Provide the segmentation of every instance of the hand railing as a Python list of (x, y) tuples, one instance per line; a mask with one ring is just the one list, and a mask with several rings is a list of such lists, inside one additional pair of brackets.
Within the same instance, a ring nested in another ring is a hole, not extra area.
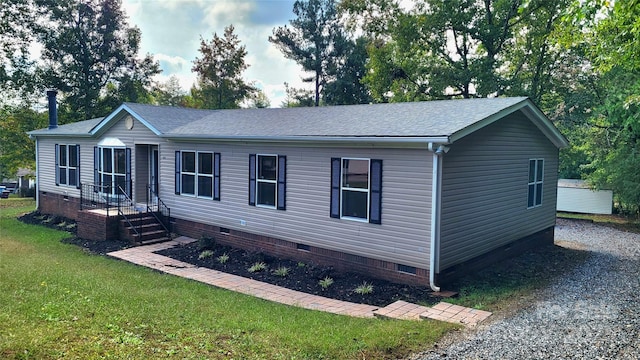
[(122, 187), (118, 186), (116, 191), (117, 197), (117, 205), (118, 213), (127, 223), (134, 233), (134, 239), (141, 240), (142, 228), (141, 230), (142, 222), (137, 220), (137, 229), (130, 220), (135, 216), (139, 217), (137, 218), (142, 218), (142, 209), (137, 208), (132, 200), (126, 192)]
[(156, 219), (163, 227), (167, 234), (167, 238), (171, 238), (171, 220), (170, 209), (160, 198), (156, 192), (155, 186), (151, 185), (147, 185), (147, 198), (146, 200), (147, 212), (151, 213)]

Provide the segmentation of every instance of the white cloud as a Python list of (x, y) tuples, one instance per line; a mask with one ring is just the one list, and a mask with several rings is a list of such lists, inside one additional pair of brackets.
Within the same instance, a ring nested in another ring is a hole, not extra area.
[(138, 26), (142, 31), (141, 52), (154, 54), (155, 59), (159, 61), (164, 72), (155, 80), (165, 81), (172, 75), (176, 75), (184, 89), (188, 90), (196, 79), (191, 72), (192, 62), (197, 56), (201, 36), (205, 39), (211, 39), (214, 33), (222, 35), (226, 26), (233, 24), (241, 44), (245, 45), (247, 52), (246, 61), (250, 66), (244, 74), (246, 80), (253, 83), (267, 93), (273, 107), (278, 107), (284, 99), (284, 81), (295, 87), (307, 86), (301, 82), (301, 67), (294, 62), (285, 58), (268, 40), (274, 27), (285, 25), (294, 16), (292, 12), (293, 0), (177, 0), (169, 1), (123, 0), (123, 6), (130, 20), (130, 24)]

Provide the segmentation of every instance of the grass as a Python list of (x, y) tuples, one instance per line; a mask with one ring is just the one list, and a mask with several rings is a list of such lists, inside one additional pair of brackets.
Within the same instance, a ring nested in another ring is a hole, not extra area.
[(397, 321), (346, 317), (277, 304), (161, 273), (106, 257), (89, 255), (77, 247), (59, 242), (70, 233), (21, 223), (15, 219), (17, 215), (34, 209), (33, 201), (6, 202), (4, 198), (0, 202), (0, 305), (0, 359), (96, 359), (147, 358), (170, 359), (226, 359), (231, 358), (264, 359), (382, 359), (398, 358), (429, 347), (454, 325), (431, 321)]

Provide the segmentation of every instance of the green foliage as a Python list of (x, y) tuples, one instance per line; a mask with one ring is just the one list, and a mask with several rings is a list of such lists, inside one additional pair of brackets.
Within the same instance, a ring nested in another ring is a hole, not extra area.
[(323, 290), (325, 290), (331, 286), (334, 282), (333, 278), (326, 276), (326, 277), (320, 280), (319, 281), (318, 283)]
[(374, 40), (369, 47), (370, 60), (367, 65), (368, 72), (364, 79), (376, 101), (416, 101), (455, 97), (481, 97), (506, 94), (529, 95), (536, 101), (548, 88), (548, 78), (553, 73), (557, 54), (555, 48), (547, 44), (569, 0), (554, 2), (501, 0), (481, 2), (469, 0), (427, 0), (417, 1), (412, 9), (403, 11), (388, 1), (378, 0), (370, 3), (360, 0), (351, 0), (347, 2), (347, 9), (368, 9), (365, 14), (376, 14), (375, 9), (386, 9), (385, 13), (378, 12), (377, 18), (387, 19), (387, 26), (377, 27), (380, 32), (371, 34)]
[(221, 264), (225, 264), (229, 259), (230, 258), (228, 254), (226, 253), (223, 254), (217, 257), (217, 261)]
[(215, 32), (212, 40), (208, 42), (201, 38), (199, 51), (202, 56), (195, 59), (192, 70), (198, 74), (198, 85), (191, 88), (192, 107), (210, 109), (228, 109), (239, 108), (242, 101), (251, 98), (256, 91), (255, 87), (246, 83), (242, 77), (242, 73), (248, 66), (245, 61), (247, 53), (234, 31), (233, 25), (228, 25), (224, 31), (224, 37), (219, 37)]
[[(292, 59), (302, 66), (303, 69), (312, 75), (302, 80), (314, 84), (313, 97), (313, 106), (319, 106), (322, 94), (327, 91), (331, 91), (333, 95), (328, 97), (331, 103), (342, 103), (346, 100), (354, 103), (360, 100), (361, 94), (353, 93), (346, 97), (340, 94), (340, 85), (336, 83), (327, 90), (326, 86), (341, 75), (349, 76), (353, 79), (357, 80), (361, 78), (364, 72), (358, 70), (363, 68), (364, 63), (360, 55), (357, 51), (358, 47), (350, 40), (346, 36), (344, 29), (340, 23), (335, 0), (298, 0), (294, 3), (293, 12), (296, 18), (290, 21), (290, 26), (276, 27), (269, 39), (288, 59)], [(350, 91), (361, 91), (358, 85), (359, 80)], [(349, 56), (355, 54), (353, 58)], [(350, 96), (355, 95), (355, 99)]]
[(45, 127), (48, 122), (48, 118), (46, 113), (40, 113), (27, 106), (6, 106), (0, 109), (0, 178), (9, 178), (14, 177), (20, 168), (35, 169), (35, 143), (28, 137), (27, 132)]
[(173, 75), (165, 82), (159, 84), (154, 87), (152, 95), (154, 104), (158, 105), (175, 106), (183, 106), (185, 101), (186, 93), (181, 87), (178, 80), (177, 76)]
[[(612, 189), (618, 205), (622, 211), (640, 215), (640, 97), (640, 71), (631, 72), (617, 67), (609, 71), (603, 79), (609, 84), (602, 105), (594, 108), (594, 113), (589, 120), (591, 128), (586, 146), (590, 152), (592, 161), (587, 165), (592, 172), (587, 178), (597, 188), (603, 188)], [(626, 84), (618, 87), (617, 84)]]
[(248, 272), (253, 273), (262, 271), (266, 269), (267, 267), (266, 263), (262, 262), (257, 262), (247, 269)]
[(204, 250), (199, 254), (198, 259), (205, 259), (213, 256), (214, 252), (211, 250)]
[(216, 242), (215, 238), (203, 235), (198, 240), (198, 246), (199, 250), (212, 250), (216, 247)]
[(160, 72), (158, 63), (153, 61), (150, 55), (138, 60), (141, 35), (138, 27), (129, 27), (119, 0), (64, 1), (48, 0), (35, 0), (37, 19), (31, 26), (43, 48), (41, 57), (45, 66), (41, 71), (43, 83), (61, 91), (60, 119), (61, 123), (77, 121), (103, 116), (123, 101), (132, 101), (145, 102), (147, 98), (147, 89), (151, 84), (151, 77)]
[(353, 290), (356, 294), (363, 295), (365, 295), (373, 293), (374, 289), (373, 285), (369, 283), (365, 282), (362, 283), (362, 284), (357, 287)]
[(291, 270), (287, 267), (281, 266), (283, 267), (279, 267), (272, 272), (276, 275), (276, 276), (285, 277), (289, 275), (290, 271)]

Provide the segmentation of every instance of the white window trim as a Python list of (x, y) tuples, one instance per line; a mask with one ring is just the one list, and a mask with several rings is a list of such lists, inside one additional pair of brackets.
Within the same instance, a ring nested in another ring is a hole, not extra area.
[[(126, 155), (126, 147), (116, 146), (98, 146), (99, 150), (100, 158), (100, 163), (98, 169), (98, 174), (100, 178), (100, 188), (101, 192), (107, 194), (102, 190), (104, 190), (103, 175), (111, 175), (111, 192), (108, 194), (114, 194), (115, 188), (113, 185), (118, 183), (114, 181), (116, 176), (124, 176), (126, 181), (127, 168), (124, 173), (115, 173), (115, 150), (124, 150)], [(112, 167), (111, 172), (104, 172), (104, 149), (111, 149), (111, 165)]]
[[(530, 172), (530, 162), (535, 160), (534, 175), (534, 181), (532, 182), (528, 181), (527, 192), (527, 209), (531, 209), (541, 207), (544, 201), (543, 197), (544, 195), (544, 158), (533, 158), (528, 161), (527, 165)], [(534, 190), (533, 195), (533, 206), (529, 206), (529, 187), (533, 185)], [(542, 185), (542, 194), (540, 194), (540, 203), (536, 205), (537, 191), (537, 185)], [(538, 167), (539, 161), (542, 161), (542, 178), (537, 180)], [(528, 179), (529, 181), (530, 175), (528, 172)]]
[(66, 164), (68, 164), (64, 166), (60, 164), (60, 158), (56, 159), (58, 163), (59, 170), (64, 169), (66, 176), (66, 183), (62, 183), (59, 177), (57, 173), (59, 186), (75, 188), (79, 185), (70, 185), (69, 182), (70, 178), (69, 173), (72, 168), (78, 171), (78, 166), (74, 167), (70, 166), (70, 158), (69, 154), (70, 154), (69, 148), (73, 146), (74, 148), (78, 144), (58, 144), (59, 153), (58, 156), (62, 153), (61, 148), (63, 146), (65, 146), (66, 152), (65, 150)]
[[(277, 209), (278, 195), (278, 185), (279, 163), (278, 154), (256, 154), (255, 175), (256, 184), (255, 185), (255, 206), (258, 207), (272, 209)], [(259, 179), (259, 171), (260, 157), (274, 157), (276, 166), (275, 173), (275, 180)], [(259, 204), (259, 198), (260, 200), (259, 191), (259, 183), (269, 183), (274, 184), (275, 189), (274, 194), (274, 204), (272, 207), (271, 205)]]
[[(210, 200), (213, 199), (214, 192), (214, 188), (215, 158), (214, 151), (180, 150), (180, 155), (181, 165), (180, 174), (181, 178), (180, 185), (180, 195), (188, 197), (208, 199)], [(211, 154), (212, 158), (212, 174), (203, 174), (199, 173), (199, 154), (203, 153)], [(199, 177), (202, 176), (211, 177), (212, 188), (211, 191), (212, 196), (203, 196), (199, 195), (198, 189), (199, 189), (198, 185)], [(195, 172), (188, 172), (182, 170), (183, 162), (183, 153), (195, 153), (195, 160), (194, 168)], [(194, 176), (194, 194), (184, 192), (184, 181), (182, 181), (182, 174)]]
[[(209, 200), (213, 199), (214, 191), (214, 187), (215, 157), (214, 152), (210, 151), (197, 151), (196, 154), (196, 170), (195, 187), (196, 197), (200, 198), (209, 199)], [(200, 173), (199, 162), (199, 154), (211, 154), (211, 170), (212, 170), (211, 174)], [(199, 194), (199, 181), (200, 177), (207, 177), (211, 179), (211, 196), (203, 196)]]
[[(359, 222), (365, 223), (369, 223), (370, 203), (371, 175), (371, 158), (366, 158), (341, 157), (340, 176), (340, 219), (342, 219)], [(367, 161), (367, 189), (357, 188), (343, 187), (343, 180), (344, 160), (358, 160)], [(366, 218), (362, 218), (354, 217), (343, 215), (343, 190), (350, 191), (364, 192), (367, 193), (367, 197)]]

